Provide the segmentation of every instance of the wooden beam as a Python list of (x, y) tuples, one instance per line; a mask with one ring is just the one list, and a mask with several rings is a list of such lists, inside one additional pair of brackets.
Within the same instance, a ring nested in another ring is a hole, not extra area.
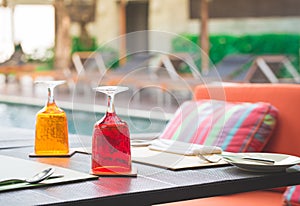
[(208, 0), (199, 0), (201, 1), (200, 12), (201, 18), (201, 22), (200, 41), (200, 46), (202, 50), (201, 53), (201, 70), (203, 73), (207, 73), (209, 69), (209, 45), (208, 26)]
[(124, 65), (126, 62), (126, 27), (126, 0), (121, 0), (120, 3), (119, 7), (119, 11), (120, 33), (121, 36), (120, 41), (120, 61), (120, 65)]

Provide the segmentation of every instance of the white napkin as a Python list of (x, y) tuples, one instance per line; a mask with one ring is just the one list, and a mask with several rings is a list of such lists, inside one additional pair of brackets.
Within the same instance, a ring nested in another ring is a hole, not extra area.
[(142, 140), (147, 141), (145, 140), (149, 141), (155, 139), (159, 136), (159, 133), (132, 133), (134, 134), (130, 134), (130, 139), (134, 141), (134, 140), (139, 141), (144, 141)]
[(178, 141), (171, 140), (159, 138), (157, 139), (152, 141), (150, 145), (148, 147), (149, 149), (154, 150), (165, 152), (178, 154), (183, 155), (191, 156), (199, 154), (218, 154), (222, 153), (222, 149), (220, 147), (214, 146), (208, 146), (196, 144), (187, 143)]
[(153, 140), (158, 138), (159, 134), (160, 133), (133, 133), (135, 134), (131, 134), (130, 137), (131, 146), (146, 146), (150, 145)]

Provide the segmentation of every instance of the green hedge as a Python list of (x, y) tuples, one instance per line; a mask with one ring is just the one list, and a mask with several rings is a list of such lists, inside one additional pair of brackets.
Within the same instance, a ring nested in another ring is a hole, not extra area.
[(85, 51), (94, 51), (96, 50), (98, 46), (95, 37), (91, 38), (91, 44), (89, 45), (85, 45), (81, 40), (79, 37), (72, 37), (72, 51), (71, 51), (72, 53), (76, 52)]
[(119, 64), (118, 52), (114, 49), (106, 46), (100, 45), (98, 45), (95, 37), (92, 38), (92, 40), (91, 45), (86, 45), (81, 41), (79, 37), (72, 37), (72, 49), (71, 53), (83, 51), (96, 51), (104, 53), (109, 54), (110, 58), (105, 62), (107, 67), (112, 68), (116, 68)]
[[(225, 35), (212, 35), (209, 37), (210, 45), (210, 51), (209, 53), (210, 59), (215, 65), (219, 62), (226, 56), (232, 54), (251, 54), (255, 55), (272, 54), (282, 54), (286, 55), (290, 57), (295, 67), (299, 70), (299, 57), (300, 39), (300, 35), (296, 34), (262, 34), (258, 35), (245, 35), (241, 36)], [(187, 46), (192, 44), (187, 43), (186, 38), (196, 44), (198, 43), (198, 35), (194, 34), (183, 34), (182, 37), (178, 37), (173, 40), (172, 44), (172, 48), (174, 52), (195, 52), (196, 47), (192, 46)]]

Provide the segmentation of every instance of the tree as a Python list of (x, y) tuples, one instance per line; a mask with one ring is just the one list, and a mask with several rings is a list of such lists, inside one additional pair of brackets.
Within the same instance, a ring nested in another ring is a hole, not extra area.
[(70, 30), (71, 21), (65, 5), (63, 0), (56, 0), (54, 1), (55, 13), (55, 51), (54, 68), (58, 70), (63, 70), (61, 69), (69, 68), (71, 51), (71, 37), (69, 32)]

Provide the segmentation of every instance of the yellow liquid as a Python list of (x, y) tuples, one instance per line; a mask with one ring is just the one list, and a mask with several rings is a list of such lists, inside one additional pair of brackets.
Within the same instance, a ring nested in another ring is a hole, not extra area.
[(67, 117), (64, 111), (57, 107), (55, 103), (51, 104), (47, 104), (47, 106), (37, 113), (36, 118), (35, 144), (35, 153), (38, 154), (45, 154), (43, 155), (50, 154), (69, 154), (68, 131)]

